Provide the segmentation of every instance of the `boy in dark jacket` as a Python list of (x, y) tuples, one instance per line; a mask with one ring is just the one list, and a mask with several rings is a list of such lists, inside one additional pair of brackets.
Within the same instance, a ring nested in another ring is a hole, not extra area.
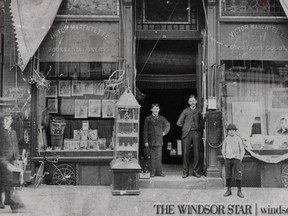
[(144, 124), (143, 138), (144, 144), (146, 148), (150, 147), (151, 161), (151, 168), (150, 166), (151, 177), (158, 176), (166, 177), (165, 176), (165, 175), (162, 171), (162, 164), (161, 162), (162, 158), (162, 154), (163, 136), (164, 136), (169, 132), (170, 128), (170, 124), (166, 119), (165, 117), (159, 115), (160, 108), (158, 104), (152, 104), (151, 107), (152, 114), (146, 117)]

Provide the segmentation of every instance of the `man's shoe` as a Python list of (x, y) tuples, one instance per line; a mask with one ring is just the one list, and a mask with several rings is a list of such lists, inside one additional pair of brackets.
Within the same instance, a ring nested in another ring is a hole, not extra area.
[(238, 197), (243, 198), (244, 198), (244, 196), (241, 191), (238, 191), (237, 194)]
[(5, 200), (4, 203), (4, 205), (15, 206), (21, 205), (20, 204), (16, 202), (11, 199), (7, 200)]
[(5, 207), (5, 206), (1, 201), (0, 203), (0, 209), (4, 209)]
[(202, 177), (196, 172), (193, 172), (193, 176), (197, 177), (198, 178)]
[(228, 188), (224, 195), (224, 197), (226, 197), (232, 195), (232, 193), (231, 188)]
[(155, 175), (156, 174), (152, 173), (151, 172), (150, 177), (154, 177)]
[(187, 176), (189, 175), (184, 173), (182, 176), (183, 179), (189, 177)]

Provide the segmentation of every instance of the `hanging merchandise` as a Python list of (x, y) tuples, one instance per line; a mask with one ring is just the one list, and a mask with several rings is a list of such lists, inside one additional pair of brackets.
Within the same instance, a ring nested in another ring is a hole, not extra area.
[(41, 72), (34, 69), (33, 68), (33, 73), (31, 77), (28, 79), (28, 83), (31, 84), (36, 84), (36, 86), (38, 89), (48, 91), (50, 88), (50, 81), (45, 79), (45, 77)]
[[(39, 57), (37, 57), (33, 56), (32, 69), (32, 76), (29, 77), (28, 82), (30, 84), (36, 84), (36, 87), (41, 90), (48, 91), (50, 88), (50, 81), (45, 79), (47, 78), (41, 73), (39, 67), (40, 69), (40, 61)], [(50, 66), (46, 76), (50, 73), (52, 67)], [(36, 55), (39, 55), (39, 52), (37, 52)]]

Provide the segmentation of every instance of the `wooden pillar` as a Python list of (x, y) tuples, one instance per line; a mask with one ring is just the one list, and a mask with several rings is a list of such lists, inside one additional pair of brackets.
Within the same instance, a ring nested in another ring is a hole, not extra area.
[[(208, 35), (207, 40), (208, 45), (207, 60), (208, 79), (208, 83), (207, 87), (209, 93), (209, 87), (211, 86), (209, 83), (209, 79), (211, 76), (212, 66), (215, 64), (219, 65), (218, 64), (219, 60), (218, 55), (218, 49), (216, 41), (218, 41), (218, 7), (217, 0), (208, 0), (207, 11), (207, 31)], [(207, 148), (207, 177), (220, 177), (220, 172), (217, 166), (217, 154), (216, 149), (212, 148), (209, 145)]]
[(126, 72), (126, 76), (129, 80), (129, 85), (132, 91), (134, 90), (136, 81), (135, 79), (136, 77), (135, 73), (136, 73), (135, 69), (134, 58), (134, 32), (133, 5), (133, 1), (131, 0), (124, 0), (123, 2), (122, 21), (121, 19), (122, 25), (123, 37), (122, 44), (124, 55), (124, 67)]

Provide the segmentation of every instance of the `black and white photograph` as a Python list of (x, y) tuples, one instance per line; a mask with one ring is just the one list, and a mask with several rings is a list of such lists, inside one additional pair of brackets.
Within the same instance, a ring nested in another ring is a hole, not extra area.
[(114, 100), (102, 100), (102, 117), (105, 118), (114, 118), (115, 116), (115, 105), (116, 101)]
[(58, 91), (59, 97), (70, 97), (71, 95), (71, 81), (69, 80), (59, 80), (58, 85)]
[(88, 62), (83, 62), (85, 63), (80, 63), (80, 77), (87, 78), (91, 77), (90, 76), (90, 63)]
[(58, 62), (60, 63), (56, 63), (56, 69), (58, 69), (58, 76), (62, 78), (67, 77), (69, 76), (68, 69), (68, 63), (66, 62)]
[(288, 0), (0, 0), (0, 215), (38, 216), (177, 216), (284, 216), (288, 214)]
[(93, 95), (94, 91), (94, 85), (92, 80), (85, 80), (83, 81), (82, 82), (82, 90), (83, 94), (89, 94)]
[(48, 98), (47, 101), (47, 111), (50, 113), (58, 113), (58, 99), (52, 98)]
[(88, 102), (87, 100), (77, 99), (75, 101), (75, 115), (74, 113), (75, 118), (87, 118), (88, 116)]
[(82, 96), (83, 94), (83, 85), (82, 81), (80, 81), (72, 80), (72, 96)]
[(105, 93), (105, 86), (104, 82), (100, 81), (95, 81), (94, 84), (94, 95), (104, 95)]
[(60, 107), (60, 111), (61, 115), (74, 115), (75, 111), (75, 99), (71, 98), (61, 98)]
[(46, 92), (46, 97), (57, 97), (58, 88), (57, 81), (53, 80), (51, 80), (50, 83), (50, 88), (48, 88), (48, 90)]
[(101, 100), (89, 100), (89, 107), (88, 116), (91, 117), (101, 117)]

